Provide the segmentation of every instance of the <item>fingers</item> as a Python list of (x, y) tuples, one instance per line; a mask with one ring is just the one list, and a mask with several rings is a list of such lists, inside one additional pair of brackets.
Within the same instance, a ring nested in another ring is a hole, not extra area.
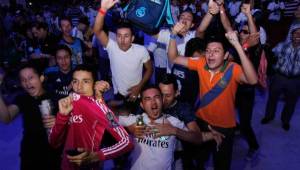
[(70, 96), (66, 97), (62, 99), (60, 99), (58, 103), (59, 105), (59, 112), (64, 115), (70, 114), (68, 113), (73, 109), (72, 102), (72, 98), (73, 97)]
[(178, 22), (177, 22), (173, 28), (173, 32), (174, 34), (178, 34), (183, 28), (184, 30), (185, 24), (184, 23)]
[(101, 80), (102, 81), (97, 81), (95, 84), (94, 90), (97, 92), (101, 92), (101, 93), (105, 92), (110, 89), (110, 86), (108, 82)]
[(54, 126), (56, 118), (54, 117), (56, 116), (51, 115), (47, 115), (42, 117), (44, 118), (42, 120), (45, 128), (52, 128)]
[(89, 154), (89, 152), (85, 151), (84, 150), (84, 149), (79, 148), (77, 149), (79, 152), (83, 152), (78, 155), (74, 156), (67, 155), (67, 159), (68, 158), (70, 162), (74, 163), (79, 166), (83, 164), (86, 160)]

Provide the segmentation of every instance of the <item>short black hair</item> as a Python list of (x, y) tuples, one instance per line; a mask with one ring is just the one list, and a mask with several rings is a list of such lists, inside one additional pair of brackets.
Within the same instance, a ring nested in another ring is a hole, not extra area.
[(72, 51), (67, 45), (61, 44), (62, 45), (58, 45), (56, 49), (56, 53), (61, 50), (64, 50), (68, 52), (71, 57), (72, 57)]
[(19, 69), (19, 75), (21, 71), (25, 69), (32, 69), (34, 72), (35, 73), (39, 76), (42, 76), (43, 75), (43, 71), (32, 62), (29, 61), (29, 62), (22, 64)]
[(130, 29), (132, 35), (134, 35), (134, 33), (131, 23), (127, 20), (120, 20), (117, 26), (117, 31), (119, 29), (126, 28)]
[(76, 71), (83, 71), (90, 72), (92, 75), (92, 77), (95, 83), (98, 79), (97, 80), (97, 75), (93, 68), (89, 65), (85, 64), (79, 64), (81, 65), (77, 65), (73, 71), (73, 75)]
[(165, 74), (160, 82), (161, 83), (165, 85), (168, 85), (173, 84), (174, 90), (177, 91), (178, 89), (178, 87), (176, 79), (174, 75), (170, 74)]
[(61, 21), (64, 20), (69, 21), (72, 27), (72, 22), (71, 18), (66, 16), (62, 16), (59, 20), (59, 25), (61, 28)]
[(140, 95), (141, 93), (141, 100), (143, 97), (143, 95), (146, 90), (150, 89), (154, 89), (158, 90), (161, 95), (161, 92), (158, 86), (154, 84), (148, 84), (150, 85), (145, 85), (141, 90)]
[(206, 45), (205, 40), (202, 39), (198, 37), (197, 37), (190, 39), (187, 43), (185, 47), (185, 56), (191, 57), (192, 55), (193, 57), (194, 52), (198, 52), (201, 53), (205, 51)]
[(43, 29), (47, 31), (48, 31), (48, 24), (44, 22), (36, 22), (32, 24), (31, 27), (31, 28), (35, 28), (34, 27), (38, 29)]
[(188, 9), (184, 10), (179, 14), (178, 19), (179, 21), (180, 16), (184, 13), (190, 13), (192, 16), (192, 23), (194, 23), (195, 19), (195, 15), (194, 14), (190, 8), (186, 8)]
[(210, 35), (212, 36), (206, 37), (206, 48), (208, 44), (211, 43), (216, 42), (221, 44), (224, 50), (225, 53), (229, 48), (229, 46), (230, 46), (228, 41), (227, 40), (225, 36), (216, 36)]

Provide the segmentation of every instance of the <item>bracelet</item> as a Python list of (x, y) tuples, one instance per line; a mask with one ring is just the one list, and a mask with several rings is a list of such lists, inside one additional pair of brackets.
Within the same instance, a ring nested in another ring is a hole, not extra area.
[(172, 33), (170, 35), (170, 39), (171, 39), (175, 40), (177, 37), (177, 35)]
[(106, 12), (106, 10), (105, 10), (101, 8), (97, 11), (104, 16), (105, 16)]

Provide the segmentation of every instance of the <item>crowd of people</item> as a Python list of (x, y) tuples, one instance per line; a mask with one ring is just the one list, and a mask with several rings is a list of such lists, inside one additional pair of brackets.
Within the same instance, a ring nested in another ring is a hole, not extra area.
[[(7, 123), (12, 122), (17, 115), (22, 114), (23, 126), (23, 136), (20, 153), (21, 169), (104, 169), (103, 160), (114, 159), (114, 169), (187, 169), (205, 169), (209, 156), (213, 154), (213, 165), (215, 169), (230, 169), (235, 133), (238, 129), (247, 141), (249, 148), (246, 160), (250, 161), (257, 156), (260, 146), (251, 123), (255, 99), (255, 90), (268, 91), (265, 115), (261, 120), (261, 124), (268, 124), (274, 119), (278, 101), (283, 100), (285, 104), (281, 114), (282, 127), (286, 132), (291, 128), (290, 124), (300, 92), (300, 0), (267, 0), (263, 1), (249, 0), (188, 0), (171, 0), (172, 15), (175, 22), (173, 26), (163, 25), (157, 33), (150, 35), (137, 28), (127, 20), (123, 7), (129, 2), (116, 0), (86, 1), (73, 0), (60, 5), (46, 1), (25, 6), (18, 5), (15, 0), (10, 0), (9, 6), (2, 6), (0, 16), (0, 122)], [(104, 97), (107, 91), (114, 92), (110, 97)]]

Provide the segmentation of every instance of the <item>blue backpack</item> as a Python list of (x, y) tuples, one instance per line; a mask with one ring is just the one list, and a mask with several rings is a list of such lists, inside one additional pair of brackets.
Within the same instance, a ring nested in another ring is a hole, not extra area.
[(157, 33), (164, 22), (166, 20), (168, 25), (174, 25), (174, 21), (172, 17), (171, 12), (170, 0), (130, 0), (129, 4), (123, 9), (126, 14), (126, 18), (136, 27), (147, 33), (152, 34)]

